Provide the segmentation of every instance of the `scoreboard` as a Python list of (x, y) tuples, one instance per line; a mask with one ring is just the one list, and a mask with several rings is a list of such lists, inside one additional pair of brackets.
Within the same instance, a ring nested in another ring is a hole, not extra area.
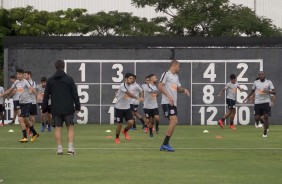
[[(223, 116), (226, 111), (226, 104), (224, 96), (220, 97), (217, 96), (222, 88), (229, 82), (229, 75), (233, 73), (237, 76), (237, 80), (243, 90), (242, 92), (238, 91), (237, 96), (237, 111), (234, 123), (245, 125), (252, 123), (253, 119), (253, 104), (243, 104), (243, 100), (247, 95), (251, 89), (253, 83), (259, 71), (263, 70), (263, 60), (258, 59), (252, 60), (179, 60), (181, 64), (181, 68), (179, 74), (180, 82), (184, 88), (188, 88), (191, 92), (190, 98), (179, 93), (178, 98), (178, 111), (180, 124), (201, 125), (216, 125), (219, 118)], [(137, 75), (137, 82), (141, 85), (144, 81), (146, 76), (153, 73), (160, 77), (162, 73), (168, 70), (170, 60), (65, 60), (65, 72), (72, 76), (77, 86), (79, 96), (82, 107), (76, 121), (80, 124), (92, 123), (109, 124), (114, 124), (114, 113), (115, 93), (124, 79), (124, 74), (130, 72)], [(139, 104), (139, 111), (142, 115), (142, 103)], [(163, 121), (164, 117), (161, 115), (161, 122), (168, 122)], [(160, 97), (158, 101), (161, 109)], [(162, 115), (162, 110), (160, 109), (160, 114)]]

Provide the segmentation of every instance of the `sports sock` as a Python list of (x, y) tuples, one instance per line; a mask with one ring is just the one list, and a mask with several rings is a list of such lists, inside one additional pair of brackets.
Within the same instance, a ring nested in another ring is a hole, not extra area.
[(158, 128), (159, 124), (159, 121), (155, 121), (156, 128)]
[(140, 120), (142, 123), (142, 125), (144, 125), (144, 121), (142, 117)]
[(22, 130), (23, 136), (25, 138), (27, 138), (27, 134), (26, 130)]
[(225, 121), (225, 118), (224, 117), (220, 120)]
[(73, 145), (73, 143), (68, 143), (68, 151), (73, 151), (74, 150)]
[(163, 145), (168, 145), (169, 144), (170, 136), (166, 136), (164, 140)]
[(119, 134), (116, 134), (116, 138), (119, 138)]
[(154, 133), (152, 132), (153, 128), (149, 128), (150, 134)]
[(124, 132), (127, 132), (129, 130), (126, 128), (124, 128)]
[(42, 122), (42, 126), (45, 126), (45, 124), (46, 123)]
[(232, 121), (230, 121), (230, 125), (233, 126), (234, 124), (234, 122)]
[(37, 133), (32, 125), (30, 128), (30, 131), (34, 134), (32, 135), (37, 135)]
[(265, 135), (267, 135), (267, 129), (265, 129), (263, 133)]

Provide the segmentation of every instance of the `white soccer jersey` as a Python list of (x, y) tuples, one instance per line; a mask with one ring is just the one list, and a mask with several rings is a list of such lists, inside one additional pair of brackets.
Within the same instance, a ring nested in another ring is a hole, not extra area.
[[(177, 74), (173, 74), (169, 71), (163, 73), (160, 79), (161, 79), (160, 82), (164, 83), (164, 87), (167, 92), (171, 95), (174, 101), (174, 105), (177, 106), (177, 87), (180, 87), (181, 85), (179, 81), (179, 78)], [(162, 95), (162, 99), (161, 104), (169, 104), (168, 96), (167, 98), (163, 93)]]
[(147, 109), (153, 109), (158, 108), (157, 98), (155, 97), (157, 97), (157, 93), (159, 92), (158, 88), (154, 85), (150, 84), (146, 85), (145, 84), (143, 88), (144, 92), (144, 108)]
[[(31, 93), (30, 96), (31, 96), (31, 100), (32, 104), (36, 104), (36, 95), (33, 93)], [(28, 81), (31, 87), (32, 86), (35, 90), (36, 88), (36, 83), (32, 80), (31, 79)]]
[(16, 80), (14, 84), (13, 83), (12, 88), (16, 89), (19, 94), (19, 102), (23, 104), (24, 103), (31, 103), (31, 95), (29, 93), (29, 89), (30, 85), (28, 81), (24, 79), (20, 81), (18, 80)]
[[(139, 93), (143, 91), (142, 87), (137, 83), (136, 82), (131, 85), (130, 86), (130, 92), (134, 95), (138, 97), (139, 97)], [(139, 100), (135, 99), (132, 99), (130, 103), (131, 104), (135, 105), (139, 105), (140, 101), (139, 103)]]
[[(4, 89), (1, 85), (0, 87), (0, 94), (3, 94), (4, 93)], [(0, 104), (4, 104), (4, 97), (0, 97)]]
[(234, 84), (231, 82), (229, 82), (225, 87), (227, 94), (227, 98), (230, 99), (235, 100), (236, 102), (237, 93), (237, 89), (239, 85), (237, 82)]
[(130, 91), (130, 87), (131, 86), (127, 85), (125, 82), (121, 84), (117, 93), (116, 96), (117, 101), (115, 105), (115, 108), (120, 109), (130, 109), (130, 103), (132, 99), (125, 93), (128, 91)]
[(261, 80), (256, 80), (253, 85), (252, 88), (254, 91), (255, 89), (255, 104), (271, 103), (271, 98), (269, 93), (266, 92), (270, 91), (274, 89), (273, 83), (269, 80), (264, 79), (266, 80), (263, 82), (259, 81)]

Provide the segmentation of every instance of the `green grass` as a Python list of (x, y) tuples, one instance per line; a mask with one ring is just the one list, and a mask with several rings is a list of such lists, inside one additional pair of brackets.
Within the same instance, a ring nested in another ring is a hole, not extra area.
[[(166, 126), (161, 126), (161, 133), (153, 138), (150, 138), (140, 130), (130, 131), (131, 141), (126, 141), (122, 136), (120, 145), (114, 144), (115, 126), (111, 125), (76, 125), (75, 149), (78, 155), (72, 156), (56, 156), (56, 146), (54, 140), (53, 133), (43, 132), (35, 142), (22, 144), (17, 141), (21, 138), (20, 126), (10, 126), (0, 127), (0, 179), (5, 180), (1, 183), (43, 184), (47, 183), (54, 184), (76, 183), (121, 184), (129, 183), (134, 184), (182, 183), (201, 184), (234, 184), (253, 183), (257, 184), (276, 183), (282, 183), (281, 171), (282, 165), (282, 126), (271, 126), (269, 138), (262, 138), (262, 129), (256, 129), (252, 126), (238, 126), (238, 130), (221, 129), (217, 126), (178, 126), (170, 143), (177, 151), (173, 153), (159, 151)], [(64, 149), (67, 145), (65, 128), (63, 132), (64, 138)], [(8, 129), (14, 129), (15, 133), (8, 133)], [(202, 134), (205, 129), (209, 130), (209, 134)], [(108, 128), (113, 133), (105, 133)], [(222, 136), (222, 139), (216, 139), (216, 136)], [(114, 138), (106, 139), (110, 135)]]

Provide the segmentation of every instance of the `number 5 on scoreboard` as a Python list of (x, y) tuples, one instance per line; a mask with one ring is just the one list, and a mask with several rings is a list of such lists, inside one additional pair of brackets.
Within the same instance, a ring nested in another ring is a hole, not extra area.
[(203, 74), (203, 78), (209, 78), (211, 82), (215, 82), (216, 75), (215, 72), (215, 63), (210, 63), (209, 65)]

